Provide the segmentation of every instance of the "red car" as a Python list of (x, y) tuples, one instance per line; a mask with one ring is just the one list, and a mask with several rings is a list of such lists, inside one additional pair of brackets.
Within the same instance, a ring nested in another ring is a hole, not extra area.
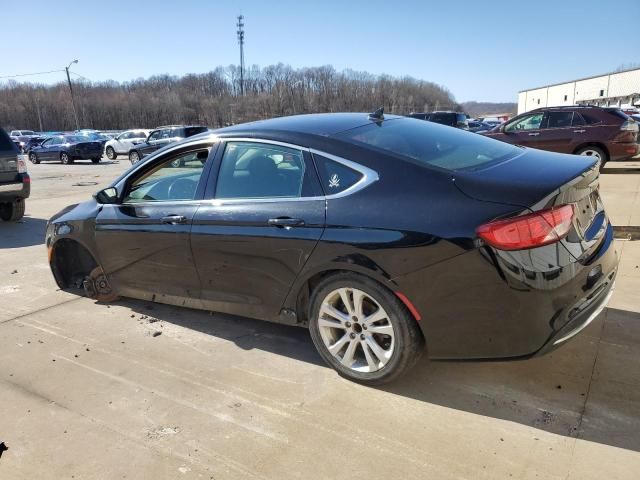
[(533, 110), (515, 117), (509, 121), (483, 134), (509, 143), (556, 152), (592, 156), (599, 159), (601, 167), (609, 160), (623, 160), (636, 155), (640, 152), (638, 141), (639, 124), (619, 109), (591, 106), (571, 106), (569, 107), (550, 107)]

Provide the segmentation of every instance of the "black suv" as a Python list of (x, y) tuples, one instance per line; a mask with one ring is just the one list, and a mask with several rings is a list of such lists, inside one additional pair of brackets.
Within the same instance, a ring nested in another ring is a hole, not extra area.
[(167, 145), (191, 136), (208, 131), (208, 127), (204, 126), (169, 125), (156, 128), (149, 135), (147, 139), (135, 145), (129, 152), (129, 157), (131, 164), (135, 163), (147, 155)]
[(18, 148), (5, 131), (0, 128), (0, 219), (6, 221), (15, 221), (19, 220), (23, 217), (25, 209), (25, 199), (29, 197), (30, 191), (30, 178), (26, 169), (26, 164), (23, 156), (19, 154)]
[(463, 112), (443, 111), (436, 111), (434, 112), (415, 112), (408, 115), (409, 117), (433, 122), (465, 130), (469, 130), (469, 126), (467, 117)]

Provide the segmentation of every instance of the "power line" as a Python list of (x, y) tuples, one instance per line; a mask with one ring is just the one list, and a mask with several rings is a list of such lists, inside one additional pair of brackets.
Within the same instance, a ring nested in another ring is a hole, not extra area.
[(66, 70), (51, 70), (53, 71), (41, 72), (31, 73), (19, 74), (3, 76), (0, 76), (0, 79), (13, 78), (29, 76), (41, 75), (53, 73), (63, 72)]
[(86, 77), (83, 76), (75, 72), (70, 71), (69, 73), (89, 82), (93, 82), (91, 80)]

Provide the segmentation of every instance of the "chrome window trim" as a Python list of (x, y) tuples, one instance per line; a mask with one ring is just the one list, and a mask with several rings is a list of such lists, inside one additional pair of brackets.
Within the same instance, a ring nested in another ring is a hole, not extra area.
[(355, 193), (367, 187), (380, 179), (377, 172), (369, 168), (350, 160), (319, 150), (285, 142), (266, 139), (239, 137), (223, 137), (218, 140), (228, 142), (244, 142), (270, 144), (307, 152), (321, 156), (346, 166), (362, 174), (362, 178), (353, 185), (339, 193), (320, 196), (304, 197), (280, 197), (258, 198), (243, 198), (209, 199), (203, 200), (203, 204), (210, 204), (214, 206), (221, 206), (227, 204), (252, 203), (264, 203), (285, 202), (331, 200), (341, 198)]
[(162, 153), (169, 154), (175, 150), (192, 146), (210, 146), (217, 142), (241, 142), (260, 143), (280, 146), (308, 152), (313, 155), (319, 155), (355, 170), (362, 174), (362, 178), (353, 185), (339, 193), (327, 195), (307, 197), (285, 197), (212, 199), (167, 201), (124, 203), (117, 205), (135, 206), (133, 207), (155, 206), (169, 203), (183, 205), (201, 205), (222, 206), (230, 204), (290, 202), (332, 200), (346, 197), (364, 189), (379, 180), (379, 176), (377, 172), (356, 162), (319, 150), (285, 142), (267, 139), (243, 137), (221, 137), (214, 134), (205, 138), (200, 138), (191, 142), (181, 144)]

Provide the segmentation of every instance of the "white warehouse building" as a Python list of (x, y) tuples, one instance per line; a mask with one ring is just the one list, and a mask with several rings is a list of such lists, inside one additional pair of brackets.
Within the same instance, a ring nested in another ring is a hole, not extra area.
[(640, 106), (640, 68), (636, 68), (602, 75), (584, 78), (564, 83), (554, 84), (527, 90), (520, 91), (518, 95), (518, 114), (542, 107), (588, 104), (602, 106)]

